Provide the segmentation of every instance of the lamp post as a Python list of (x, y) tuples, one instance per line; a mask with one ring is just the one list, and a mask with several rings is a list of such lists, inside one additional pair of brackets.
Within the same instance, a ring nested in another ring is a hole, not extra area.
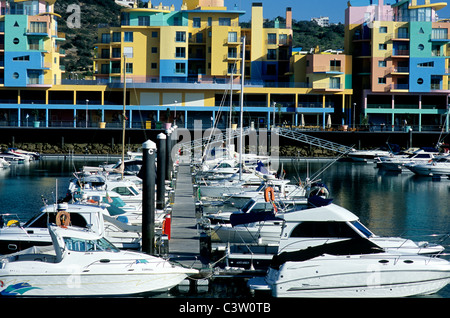
[(86, 129), (88, 126), (88, 105), (89, 101), (90, 100), (86, 99)]
[(178, 103), (176, 99), (174, 102), (175, 106), (174, 119), (174, 126), (176, 126), (176, 117), (177, 103)]

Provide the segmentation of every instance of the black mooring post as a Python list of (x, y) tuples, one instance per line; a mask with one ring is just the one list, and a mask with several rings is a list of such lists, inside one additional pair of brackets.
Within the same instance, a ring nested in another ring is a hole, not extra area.
[(155, 238), (155, 226), (154, 222), (155, 218), (155, 168), (156, 144), (150, 140), (148, 140), (142, 144), (143, 154), (143, 163), (142, 167), (143, 171), (142, 178), (143, 182), (142, 201), (143, 206), (142, 209), (142, 252), (152, 255), (154, 254)]
[(167, 165), (166, 158), (166, 136), (163, 132), (157, 135), (158, 142), (157, 155), (157, 194), (156, 209), (163, 209), (165, 204), (165, 193), (166, 165)]

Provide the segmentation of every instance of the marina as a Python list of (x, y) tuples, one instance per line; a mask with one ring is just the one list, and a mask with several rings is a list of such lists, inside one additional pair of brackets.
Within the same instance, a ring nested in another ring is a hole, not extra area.
[[(380, 168), (374, 163), (342, 162), (331, 158), (280, 158), (286, 179), (294, 185), (321, 171), (319, 180), (325, 184), (333, 203), (327, 207), (337, 205), (353, 212), (356, 219), (378, 236), (386, 238), (393, 237), (408, 238), (430, 248), (436, 242), (446, 250), (435, 250), (429, 253), (439, 253), (439, 259), (447, 259), (449, 224), (448, 215), (450, 180), (446, 176), (439, 178), (416, 175), (407, 169), (399, 173)], [(168, 237), (159, 235), (161, 230), (157, 225), (156, 232), (156, 254), (182, 267), (197, 270), (196, 274), (167, 291), (146, 297), (171, 298), (252, 298), (267, 297), (267, 291), (251, 290), (248, 283), (255, 278), (263, 279), (274, 254), (266, 253), (262, 258), (266, 263), (257, 261), (256, 253), (244, 253), (255, 261), (251, 267), (241, 261), (233, 261), (233, 255), (229, 253), (230, 243), (219, 243), (211, 231), (211, 227), (205, 227), (205, 217), (218, 214), (223, 217), (228, 210), (232, 214), (239, 210), (213, 200), (209, 201), (199, 195), (195, 175), (196, 168), (190, 157), (180, 156), (175, 162), (171, 181), (167, 183), (167, 206), (170, 212), (170, 229)], [(0, 170), (0, 200), (2, 208), (1, 214), (14, 214), (22, 221), (27, 221), (46, 204), (50, 206), (58, 199), (65, 196), (71, 175), (85, 166), (93, 166), (116, 162), (117, 158), (80, 157), (73, 160), (45, 156), (40, 160), (23, 164), (15, 164)], [(445, 286), (437, 292), (425, 297), (450, 297), (450, 288)], [(247, 249), (249, 244), (236, 244), (238, 250)], [(413, 252), (416, 256), (427, 252), (420, 246), (421, 252)], [(274, 249), (269, 245), (263, 248), (267, 252)], [(297, 201), (297, 207), (305, 203)]]

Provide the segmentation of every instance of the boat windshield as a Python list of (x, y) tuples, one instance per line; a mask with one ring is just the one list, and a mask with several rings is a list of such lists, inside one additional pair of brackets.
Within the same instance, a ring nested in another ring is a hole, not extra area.
[(358, 221), (352, 221), (351, 224), (355, 227), (368, 238), (372, 237), (374, 234), (361, 223)]
[(63, 237), (66, 246), (68, 250), (73, 251), (80, 252), (103, 251), (116, 252), (120, 251), (111, 243), (107, 240), (103, 238), (96, 240), (87, 240), (78, 238), (68, 237)]
[(255, 202), (253, 199), (250, 199), (241, 209), (241, 211), (245, 213), (248, 212)]

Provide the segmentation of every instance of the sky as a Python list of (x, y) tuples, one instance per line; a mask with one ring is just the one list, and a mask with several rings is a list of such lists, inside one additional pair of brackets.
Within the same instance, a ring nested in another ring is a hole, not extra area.
[[(291, 6), (294, 20), (308, 20), (312, 17), (328, 16), (331, 23), (344, 23), (345, 15), (345, 10), (347, 6), (347, 0), (317, 0), (313, 1), (309, 0), (225, 0), (225, 6), (231, 9), (236, 5), (238, 9), (248, 12), (240, 18), (242, 22), (248, 22), (251, 18), (251, 8), (253, 2), (263, 2), (263, 14), (265, 19), (273, 19), (278, 16), (285, 17), (286, 8)], [(154, 0), (151, 2), (155, 5), (161, 2), (165, 5), (170, 5), (174, 4), (176, 11), (180, 9), (183, 0)], [(450, 18), (450, 3), (447, 7), (439, 11), (438, 12), (440, 18)], [(446, 0), (431, 0), (432, 3), (439, 2), (446, 2)], [(395, 0), (385, 0), (385, 3), (395, 2)], [(418, 3), (421, 3), (425, 0), (418, 0)]]

